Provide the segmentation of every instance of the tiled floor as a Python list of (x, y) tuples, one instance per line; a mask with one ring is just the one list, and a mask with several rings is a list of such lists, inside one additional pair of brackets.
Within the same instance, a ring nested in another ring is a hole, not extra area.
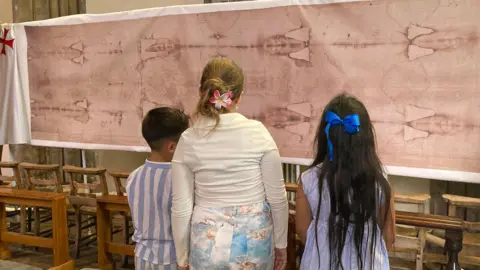
[[(37, 251), (32, 247), (20, 248), (20, 246), (13, 246), (12, 244), (11, 248), (13, 252), (11, 261), (4, 261), (0, 260), (0, 270), (10, 270), (14, 269), (25, 270), (32, 270), (47, 269), (52, 267), (53, 259), (53, 255), (51, 250), (42, 248)], [(75, 260), (76, 269), (98, 269), (97, 260), (97, 247), (84, 248), (79, 258)], [(120, 256), (114, 256), (114, 259), (118, 262), (117, 269), (134, 269), (132, 258), (129, 262), (130, 263), (126, 268), (122, 268), (120, 264), (121, 259)], [(73, 259), (73, 254), (70, 255)], [(18, 263), (18, 266), (13, 264)]]
[(40, 268), (28, 265), (22, 264), (15, 262), (10, 261), (0, 260), (0, 270), (13, 270), (11, 269), (20, 270), (40, 270), (43, 268)]

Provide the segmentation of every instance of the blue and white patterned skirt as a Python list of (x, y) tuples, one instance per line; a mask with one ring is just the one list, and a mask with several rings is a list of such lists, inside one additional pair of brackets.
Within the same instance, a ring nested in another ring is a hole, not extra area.
[(249, 205), (219, 208), (203, 208), (196, 205), (193, 212), (191, 225), (190, 248), (190, 268), (194, 270), (213, 269), (223, 270), (234, 269), (251, 269), (268, 270), (273, 269), (274, 248), (273, 237), (273, 226), (270, 208), (267, 202)]

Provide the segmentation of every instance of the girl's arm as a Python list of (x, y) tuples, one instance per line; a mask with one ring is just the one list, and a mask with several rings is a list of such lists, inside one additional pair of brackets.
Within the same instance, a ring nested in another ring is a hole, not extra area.
[(384, 227), (384, 238), (386, 245), (388, 251), (392, 251), (394, 246), (396, 234), (396, 230), (395, 223), (396, 225), (395, 214), (395, 208), (393, 192), (391, 193), (390, 206), (387, 215)]
[(286, 196), (286, 191), (283, 176), (280, 156), (278, 150), (271, 150), (264, 155), (261, 161), (262, 180), (264, 185), (267, 200), (271, 208), (274, 230), (274, 236), (275, 248), (282, 249), (287, 248), (288, 215), (288, 204)]
[(312, 220), (312, 216), (310, 206), (306, 196), (303, 190), (302, 182), (300, 177), (299, 183), (296, 194), (296, 232), (299, 236), (301, 241), (305, 246), (306, 243), (307, 231), (310, 224)]
[(383, 228), (383, 237), (388, 251), (393, 251), (394, 243), (395, 243), (396, 231), (395, 209), (394, 198), (394, 194), (392, 189), (389, 184), (390, 194), (391, 194), (390, 201), (388, 209), (386, 204), (384, 200), (385, 200), (384, 192), (380, 192), (380, 200), (381, 202), (379, 215), (377, 219), (377, 224), (381, 225), (381, 228)]
[(182, 159), (183, 152), (181, 139), (176, 149), (174, 158), (172, 162), (172, 228), (178, 267), (184, 267), (188, 266), (189, 252), (189, 243), (191, 215), (193, 211), (194, 195), (194, 176), (191, 170), (186, 165), (182, 163), (183, 157)]

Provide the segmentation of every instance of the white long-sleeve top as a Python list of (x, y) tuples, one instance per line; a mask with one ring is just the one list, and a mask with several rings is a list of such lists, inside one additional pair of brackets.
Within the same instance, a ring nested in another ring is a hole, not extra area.
[(276, 248), (285, 248), (287, 244), (288, 214), (288, 206), (279, 153), (276, 144), (267, 129), (260, 122), (248, 119), (238, 113), (221, 114), (219, 125), (212, 131), (216, 121), (211, 119), (201, 118), (194, 126), (183, 133), (178, 143), (172, 162), (172, 226), (178, 265), (182, 266), (188, 264), (190, 224), (194, 204), (201, 207), (223, 207), (247, 205), (267, 201), (271, 208), (274, 227), (274, 239)]

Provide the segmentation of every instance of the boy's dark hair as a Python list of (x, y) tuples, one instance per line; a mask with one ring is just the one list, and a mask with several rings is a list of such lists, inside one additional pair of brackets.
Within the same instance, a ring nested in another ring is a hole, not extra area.
[(166, 139), (177, 142), (182, 134), (189, 126), (189, 118), (182, 110), (168, 107), (159, 107), (151, 110), (147, 113), (142, 122), (142, 134), (152, 151), (160, 151), (163, 142)]

